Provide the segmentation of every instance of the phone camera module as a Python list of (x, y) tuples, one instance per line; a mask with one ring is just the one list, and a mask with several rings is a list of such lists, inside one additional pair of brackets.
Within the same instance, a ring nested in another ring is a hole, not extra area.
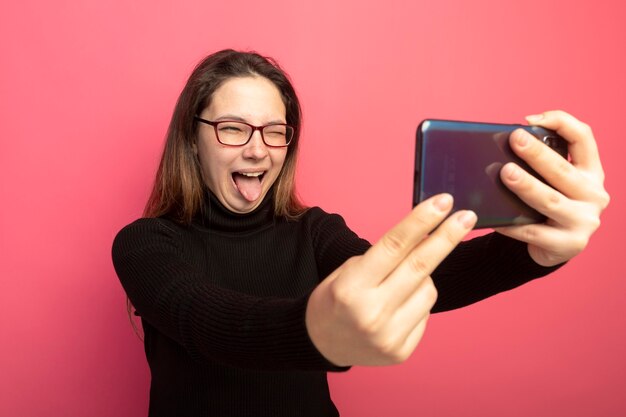
[(553, 136), (546, 136), (543, 138), (543, 142), (549, 147), (554, 148), (557, 144), (557, 138)]

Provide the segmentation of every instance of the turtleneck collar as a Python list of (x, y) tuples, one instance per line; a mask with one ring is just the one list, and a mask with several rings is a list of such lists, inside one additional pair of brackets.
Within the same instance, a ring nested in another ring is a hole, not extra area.
[(226, 208), (208, 188), (205, 188), (204, 205), (203, 210), (195, 216), (194, 223), (198, 226), (215, 231), (228, 232), (249, 232), (263, 228), (273, 224), (275, 218), (274, 213), (274, 189), (270, 189), (259, 206), (251, 212), (243, 214), (235, 213)]

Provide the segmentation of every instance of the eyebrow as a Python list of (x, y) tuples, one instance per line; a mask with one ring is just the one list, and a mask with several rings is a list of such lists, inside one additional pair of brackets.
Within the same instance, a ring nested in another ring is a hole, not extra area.
[[(228, 114), (221, 116), (214, 119), (214, 121), (230, 120), (234, 121), (238, 121), (246, 123), (250, 123), (244, 118), (243, 117), (232, 114)], [(287, 122), (282, 119), (276, 119), (265, 123), (268, 124), (287, 124), (285, 123)]]

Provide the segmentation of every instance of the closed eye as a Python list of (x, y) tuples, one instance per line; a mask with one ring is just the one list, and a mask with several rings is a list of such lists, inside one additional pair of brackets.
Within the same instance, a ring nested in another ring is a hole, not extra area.
[(220, 126), (219, 131), (222, 132), (242, 132), (242, 129), (236, 126)]

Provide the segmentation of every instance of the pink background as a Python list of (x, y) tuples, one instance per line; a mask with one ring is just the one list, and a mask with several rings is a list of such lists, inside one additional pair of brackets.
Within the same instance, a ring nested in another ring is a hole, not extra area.
[(3, 4), (0, 14), (0, 341), (0, 416), (145, 416), (149, 376), (141, 344), (127, 321), (124, 295), (110, 262), (110, 245), (117, 230), (140, 215), (149, 190), (175, 100), (194, 64), (208, 53), (226, 47), (253, 49), (277, 58), (291, 75), (302, 100), (305, 120), (298, 189), (306, 202), (343, 214), (351, 227), (373, 241), (410, 210), (414, 135), (417, 122), (427, 117), (519, 123), (525, 114), (563, 107), (593, 126), (603, 159), (613, 203), (603, 216), (603, 226), (584, 253), (553, 276), (473, 306), (432, 318), (425, 339), (408, 363), (388, 368), (355, 368), (346, 374), (329, 376), (334, 398), (344, 416), (614, 416), (626, 414), (626, 316), (623, 305), (626, 283), (617, 268), (624, 232), (624, 117), (626, 90), (626, 8), (621, 1), (385, 1), (237, 2), (181, 1), (63, 1), (27, 0)]

